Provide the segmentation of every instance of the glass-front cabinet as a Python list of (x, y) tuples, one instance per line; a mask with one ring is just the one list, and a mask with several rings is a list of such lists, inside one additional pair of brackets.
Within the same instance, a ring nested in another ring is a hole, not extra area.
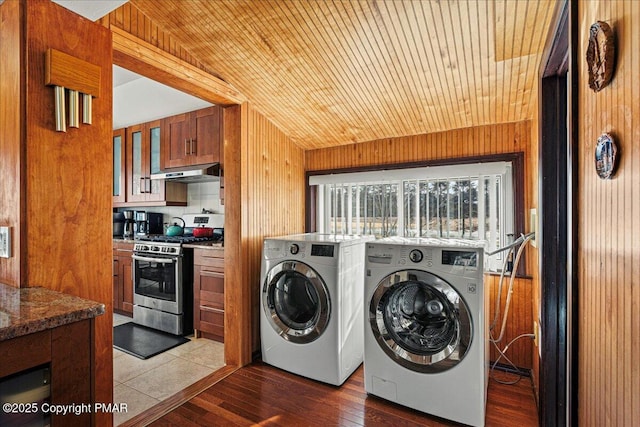
[(165, 199), (165, 184), (163, 180), (150, 180), (151, 174), (160, 173), (161, 157), (161, 120), (132, 126), (126, 129), (126, 156), (127, 172), (127, 202), (138, 202), (161, 201)]
[(125, 160), (125, 128), (114, 130), (113, 135), (113, 203), (122, 203), (126, 202), (125, 175), (125, 169), (126, 165)]

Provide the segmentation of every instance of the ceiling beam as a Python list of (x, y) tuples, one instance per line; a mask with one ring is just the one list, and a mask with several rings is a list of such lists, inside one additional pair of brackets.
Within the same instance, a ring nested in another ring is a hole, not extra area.
[(113, 37), (113, 63), (124, 68), (209, 102), (220, 105), (227, 105), (240, 104), (246, 101), (245, 97), (229, 84), (218, 78), (118, 28), (111, 26)]

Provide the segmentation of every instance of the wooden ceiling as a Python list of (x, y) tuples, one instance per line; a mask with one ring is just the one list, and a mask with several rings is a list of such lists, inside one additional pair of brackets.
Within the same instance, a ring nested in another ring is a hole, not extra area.
[(130, 0), (131, 4), (176, 40), (211, 72), (236, 88), (260, 111), (305, 149), (318, 148), (399, 136), (413, 135), (497, 123), (520, 121), (532, 118), (536, 107), (538, 67), (556, 0), (231, 0)]

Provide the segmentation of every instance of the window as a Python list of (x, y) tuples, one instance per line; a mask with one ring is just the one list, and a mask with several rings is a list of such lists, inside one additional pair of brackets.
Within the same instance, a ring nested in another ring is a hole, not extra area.
[[(315, 186), (316, 231), (341, 234), (370, 234), (380, 237), (394, 236), (455, 238), (487, 241), (487, 250), (491, 251), (507, 245), (510, 237), (514, 232), (514, 194), (512, 162), (497, 162), (425, 167), (309, 176), (309, 186)], [(502, 253), (490, 258), (489, 268), (496, 270), (502, 267)]]

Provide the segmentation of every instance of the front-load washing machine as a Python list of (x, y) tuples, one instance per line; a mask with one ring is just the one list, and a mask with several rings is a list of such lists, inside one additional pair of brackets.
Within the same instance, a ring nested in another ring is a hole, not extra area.
[(488, 315), (489, 293), (483, 285), (484, 242), (446, 239), (390, 238), (366, 243), (365, 308), (366, 312), (364, 365), (365, 389), (368, 393), (426, 413), (465, 424), (479, 426), (484, 425), (489, 356), (488, 331)]
[(362, 362), (363, 355), (364, 313), (363, 303), (364, 269), (364, 243), (373, 240), (373, 236), (333, 235), (328, 234), (309, 233), (265, 239), (263, 250), (260, 322), (262, 359), (265, 363), (302, 376), (334, 385), (341, 385)]

